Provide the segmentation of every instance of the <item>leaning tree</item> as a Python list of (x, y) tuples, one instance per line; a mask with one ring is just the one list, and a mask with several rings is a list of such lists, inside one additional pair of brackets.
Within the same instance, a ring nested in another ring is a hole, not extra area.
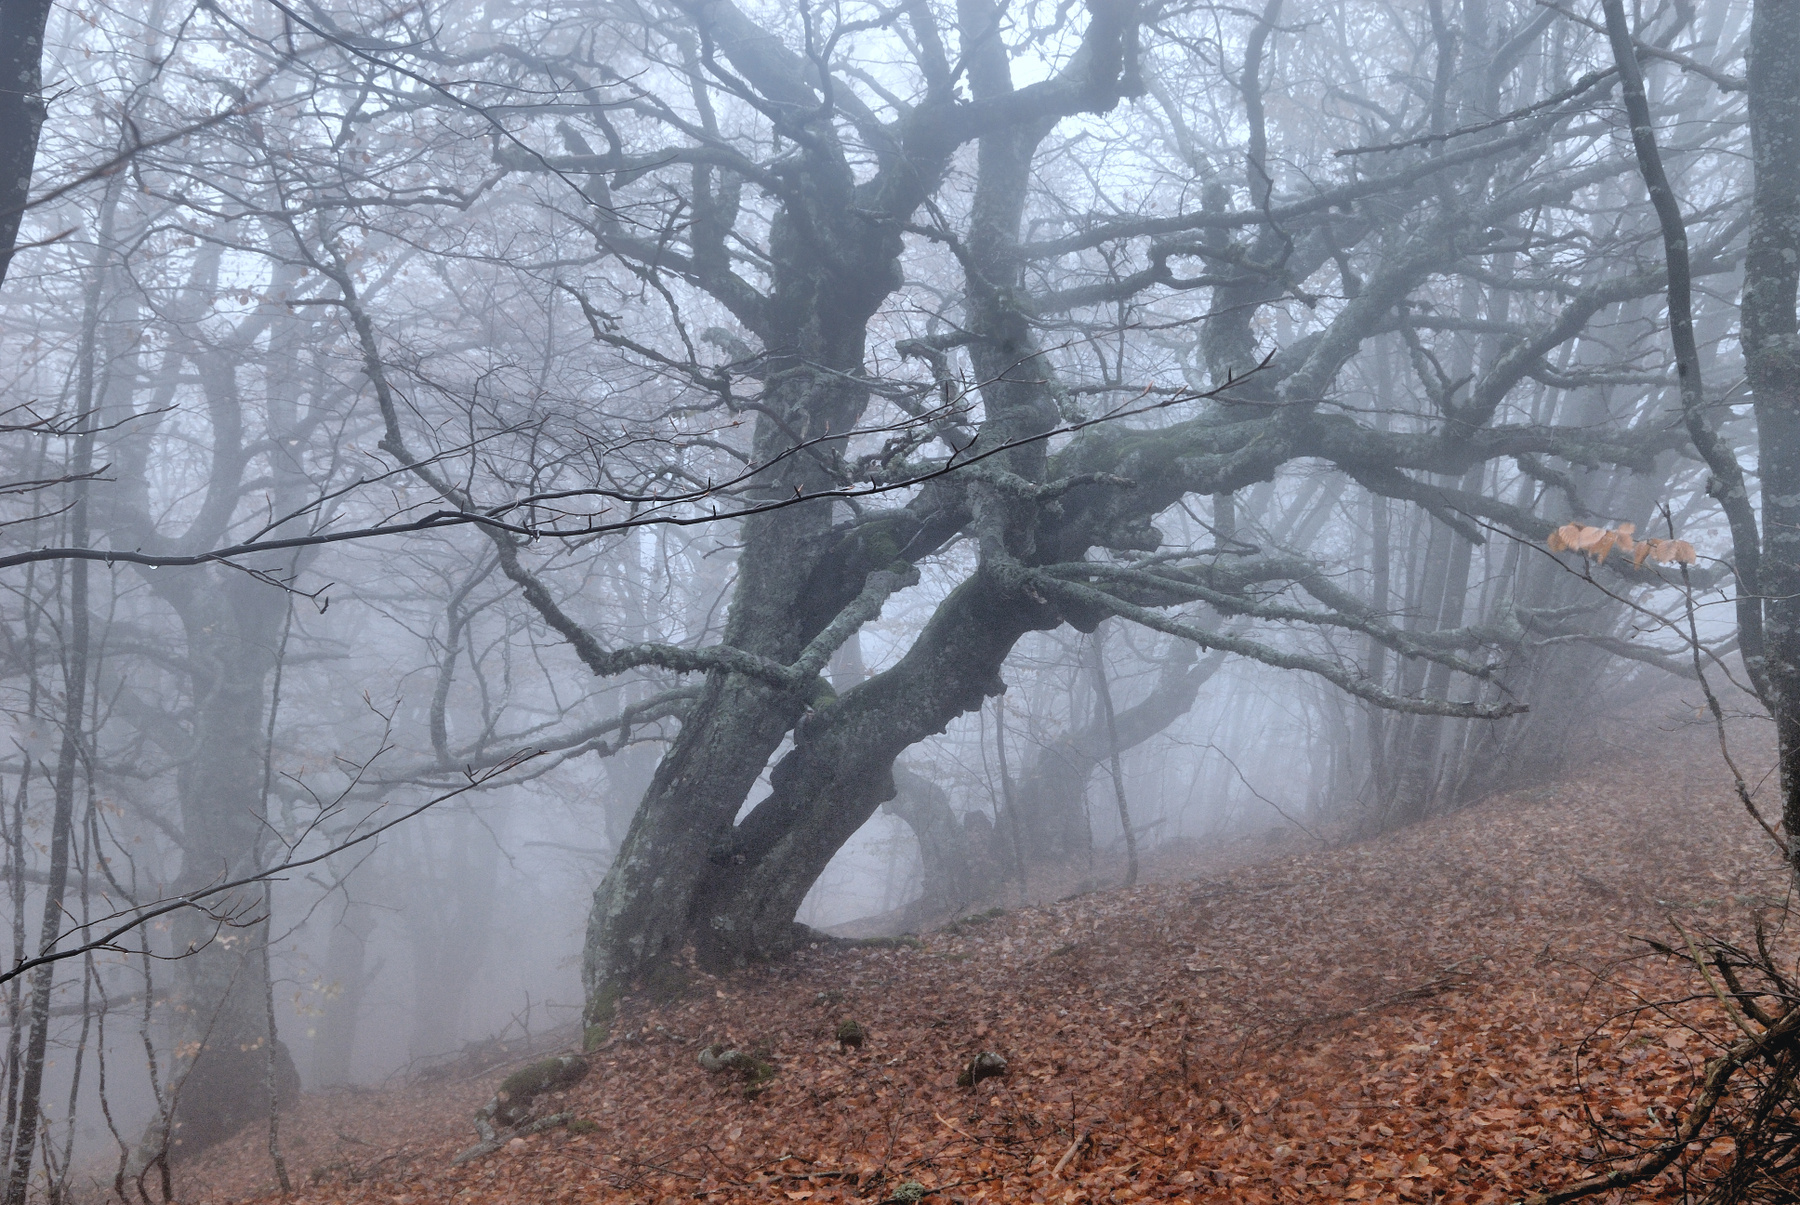
[[(1019, 10), (987, 0), (786, 8), (706, 2), (448, 11), (443, 22), (278, 4), (280, 28), (239, 26), (237, 51), (306, 119), (280, 127), (251, 112), (223, 119), (245, 181), (191, 178), (169, 199), (256, 232), (255, 252), (295, 282), (278, 303), (311, 314), (371, 408), (398, 513), (448, 515), (483, 532), (477, 572), (504, 579), (591, 675), (635, 680), (631, 715), (678, 725), (595, 896), (583, 962), (590, 1022), (604, 1025), (620, 991), (693, 949), (707, 966), (729, 966), (790, 948), (800, 902), (827, 862), (894, 791), (894, 758), (1003, 690), (1007, 656), (1027, 633), (1118, 618), (1219, 653), (1313, 676), (1376, 709), (1412, 718), (1383, 733), (1404, 815), (1422, 812), (1448, 720), (1519, 714), (1515, 671), (1549, 644), (1604, 643), (1609, 633), (1562, 608), (1499, 595), (1470, 615), (1475, 549), (1509, 537), (1536, 541), (1567, 517), (1636, 517), (1657, 493), (1697, 494), (1672, 381), (1629, 328), (1663, 294), (1663, 267), (1617, 114), (1617, 73), (1602, 35), (1536, 4), (1389, 7), (1270, 2), (1254, 14), (1133, 0)], [(639, 523), (715, 524), (738, 528), (728, 615), (719, 639), (672, 639), (598, 611), (569, 543)], [(1284, 548), (1240, 520), (1240, 493), (1305, 468), (1420, 538), (1406, 603), (1397, 609), (1376, 557), (1369, 587), (1322, 547)], [(580, 328), (607, 364), (561, 380), (469, 354), (519, 305)], [(1717, 169), (1718, 195), (1688, 227), (1695, 275), (1732, 272), (1743, 222), (1728, 145), (1676, 151)], [(902, 590), (930, 612), (905, 647), (840, 692), (825, 673), (838, 650)], [(1683, 111), (1705, 119), (1734, 79), (1668, 47), (1690, 18), (1678, 13), (1635, 43)], [(1627, 585), (1656, 579), (1617, 559), (1605, 568)], [(438, 763), (454, 760), (441, 723), (432, 725)], [(518, 287), (483, 292), (504, 271)]]
[[(599, 255), (579, 268), (545, 268), (580, 307), (596, 341), (661, 376), (685, 404), (749, 422), (737, 578), (722, 642), (699, 649), (597, 639), (524, 542), (593, 521), (566, 513), (524, 533), (493, 532), (501, 569), (594, 674), (648, 665), (705, 675), (595, 897), (584, 960), (591, 1023), (603, 1025), (620, 990), (693, 948), (706, 966), (729, 966), (790, 948), (800, 899), (832, 856), (894, 790), (893, 759), (997, 692), (1008, 651), (1028, 632), (1118, 616), (1208, 648), (1315, 675), (1380, 708), (1421, 717), (1499, 717), (1521, 710), (1516, 699), (1455, 700), (1452, 686), (1496, 679), (1484, 649), (1596, 634), (1504, 607), (1468, 622), (1401, 624), (1319, 562), (1239, 537), (1233, 495), (1298, 463), (1326, 464), (1372, 495), (1415, 508), (1432, 523), (1440, 594), (1468, 590), (1466, 549), (1496, 534), (1539, 540), (1582, 496), (1570, 473), (1615, 470), (1667, 475), (1681, 445), (1665, 375), (1631, 346), (1612, 364), (1571, 359), (1584, 331), (1662, 288), (1651, 227), (1629, 194), (1604, 41), (1544, 10), (1465, 5), (1456, 29), (1440, 13), (1269, 5), (1254, 19), (1107, 1), (1041, 19), (972, 0), (949, 12), (932, 5), (762, 12), (728, 3), (609, 7), (492, 35), (466, 54), (363, 40), (372, 53), (500, 64), (508, 87), (554, 90), (555, 103), (501, 117), (492, 157), (502, 171), (543, 182), (547, 202), (585, 229)], [(820, 676), (834, 651), (929, 562), (951, 579), (919, 634), (891, 664), (839, 694)], [(483, 499), (430, 460), (441, 452), (393, 400), (397, 358), (339, 273), (388, 430), (382, 447), (458, 507)], [(1393, 689), (1306, 641), (1308, 629), (1354, 633), (1419, 667)], [(1740, 214), (1726, 199), (1694, 227), (1695, 272), (1731, 271)], [(1626, 386), (1603, 422), (1557, 422), (1543, 396)], [(1370, 397), (1354, 364), (1384, 347), (1411, 370), (1408, 389)], [(1712, 105), (1718, 74), (1680, 55), (1690, 106)], [(766, 768), (771, 791), (744, 810)]]

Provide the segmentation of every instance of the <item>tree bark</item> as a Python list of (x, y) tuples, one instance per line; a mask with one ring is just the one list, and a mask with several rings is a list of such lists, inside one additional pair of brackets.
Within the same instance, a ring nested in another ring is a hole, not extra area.
[(1777, 731), (1784, 819), (1794, 874), (1800, 876), (1800, 709), (1800, 327), (1795, 310), (1800, 281), (1800, 5), (1788, 0), (1757, 0), (1752, 21), (1748, 67), (1750, 127), (1755, 181), (1741, 312), (1743, 350), (1758, 428), (1762, 512), (1761, 589), (1770, 702)]
[(47, 20), (51, 7), (50, 0), (0, 0), (0, 287), (4, 282), (15, 252), (18, 233), (29, 194), (40, 133), (48, 110), (42, 92), (42, 63)]
[[(277, 591), (245, 575), (237, 574), (188, 595), (176, 609), (183, 623), (195, 694), (191, 754), (177, 772), (183, 849), (175, 890), (184, 893), (255, 871), (267, 840), (263, 757), (268, 689), (287, 600)], [(168, 1140), (173, 1157), (190, 1156), (235, 1133), (244, 1123), (262, 1116), (267, 1063), (266, 968), (254, 930), (223, 926), (192, 909), (178, 914), (172, 928), (177, 989), (183, 1000), (175, 1035), (177, 1050), (191, 1053), (171, 1069), (171, 1082), (178, 1085)], [(276, 1040), (276, 1090), (283, 1103), (298, 1098), (299, 1078), (286, 1045)], [(257, 913), (262, 892), (250, 891), (230, 903), (247, 917)]]
[[(806, 711), (806, 700), (764, 682), (731, 672), (713, 672), (656, 772), (619, 851), (596, 893), (589, 917), (583, 964), (590, 1027), (609, 1024), (612, 1003), (630, 980), (678, 952), (690, 941), (696, 900), (711, 869), (741, 861), (733, 820), (771, 755)], [(810, 577), (830, 536), (830, 503), (795, 507), (746, 520), (739, 580), (725, 634), (726, 643), (787, 664), (832, 618), (815, 607), (820, 598)], [(804, 423), (804, 395), (791, 398), (786, 411)], [(764, 432), (758, 442), (776, 438)]]

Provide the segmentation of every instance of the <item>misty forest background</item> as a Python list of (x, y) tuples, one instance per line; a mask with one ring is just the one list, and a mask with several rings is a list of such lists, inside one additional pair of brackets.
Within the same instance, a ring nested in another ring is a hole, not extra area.
[[(1184, 849), (1369, 837), (1557, 776), (1600, 716), (1669, 694), (1790, 721), (1794, 490), (1764, 490), (1764, 470), (1800, 471), (1792, 413), (1800, 22), (1784, 3), (1269, 0), (1257, 9), (1180, 0), (414, 2), (359, 0), (6, 0), (11, 208), (0, 315), (0, 559), (5, 878), (14, 962), (99, 935), (103, 919), (328, 853), (4, 982), (7, 1201), (91, 1161), (163, 1166), (306, 1089), (419, 1073), (479, 1042), (603, 1036), (623, 993), (775, 957), (835, 925), (886, 933), (1137, 878)], [(1569, 522), (1627, 535), (1605, 560), (1545, 546)], [(1671, 181), (1675, 224), (1644, 184), (1653, 160)], [(1784, 812), (1780, 777), (1750, 787), (1774, 825)]]

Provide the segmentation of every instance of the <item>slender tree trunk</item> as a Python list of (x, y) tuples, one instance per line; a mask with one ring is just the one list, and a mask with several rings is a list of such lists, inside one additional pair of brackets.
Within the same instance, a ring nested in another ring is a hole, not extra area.
[(1136, 884), (1139, 872), (1137, 843), (1130, 816), (1121, 761), (1119, 736), (1103, 652), (1103, 626), (1095, 630), (1090, 640), (1090, 664), (1099, 709), (1106, 733), (1109, 770), (1127, 854), (1127, 870), (1124, 885), (1130, 887)]
[[(1399, 824), (1417, 823), (1429, 814), (1440, 777), (1440, 749), (1447, 719), (1437, 716), (1413, 716), (1409, 745), (1404, 755), (1405, 776), (1401, 788)], [(1433, 625), (1438, 631), (1462, 626), (1466, 604), (1473, 549), (1469, 542), (1445, 527), (1442, 534), (1449, 545), (1449, 554), (1437, 592), (1440, 600)], [(1447, 699), (1452, 672), (1448, 666), (1433, 662), (1424, 676), (1423, 691), (1427, 698)], [(1480, 469), (1473, 469), (1462, 481), (1461, 488), (1472, 491), (1479, 483)]]
[[(1411, 532), (1413, 545), (1408, 586), (1406, 627), (1410, 631), (1431, 631), (1436, 627), (1451, 566), (1451, 542), (1457, 538), (1449, 527), (1434, 517), (1422, 516)], [(1389, 762), (1394, 779), (1392, 799), (1385, 801), (1383, 823), (1386, 828), (1411, 822), (1423, 811), (1422, 798), (1429, 788), (1429, 770), (1417, 756), (1421, 732), (1435, 717), (1413, 716), (1397, 717), (1391, 729)], [(1398, 673), (1400, 694), (1412, 696), (1423, 690), (1430, 666), (1419, 658), (1401, 662)], [(1424, 550), (1418, 548), (1420, 535), (1424, 535)]]
[[(8, 840), (7, 860), (10, 873), (8, 885), (12, 909), (13, 965), (27, 958), (24, 817), (34, 763), (28, 752), (22, 757), (20, 777), (7, 836)], [(23, 990), (26, 980), (16, 977), (8, 985), (7, 998), (8, 1020), (6, 1103), (4, 1126), (0, 1131), (0, 1158), (4, 1158), (9, 1169), (18, 1119), (24, 1008)]]
[[(1391, 604), (1391, 514), (1387, 498), (1371, 493), (1367, 495), (1370, 511), (1371, 604), (1377, 614), (1385, 616)], [(1379, 800), (1388, 783), (1386, 749), (1387, 717), (1375, 705), (1366, 703), (1360, 708), (1364, 724), (1363, 744), (1368, 765), (1367, 782)], [(1367, 642), (1366, 673), (1370, 681), (1384, 685), (1388, 672), (1387, 647), (1372, 637)]]
[(339, 986), (337, 994), (325, 1004), (311, 1055), (311, 1083), (318, 1088), (352, 1083), (355, 1041), (367, 987), (371, 977), (367, 962), (367, 942), (376, 922), (376, 912), (365, 904), (349, 900), (332, 930), (327, 944), (326, 973), (328, 981)]
[(262, 975), (265, 1019), (264, 1082), (263, 1086), (268, 1118), (267, 1147), (281, 1190), (284, 1194), (292, 1191), (287, 1168), (280, 1144), (280, 1110), (286, 1102), (283, 1098), (282, 1070), (271, 969), (271, 948), (273, 936), (273, 896), (271, 884), (264, 882), (264, 903), (265, 919), (261, 927)]
[(1008, 834), (1008, 845), (1013, 856), (1013, 873), (1020, 885), (1021, 899), (1026, 898), (1028, 873), (1023, 831), (1023, 820), (1007, 755), (1005, 694), (995, 696), (994, 711), (996, 755), (1001, 788), (1000, 800), (1004, 813), (999, 826)]
[[(70, 864), (76, 777), (84, 758), (82, 738), (88, 670), (89, 636), (88, 561), (69, 562), (69, 628), (64, 650), (64, 702), (61, 743), (55, 777), (48, 873), (38, 951), (50, 950), (61, 936), (67, 916), (63, 906)], [(19, 1090), (19, 1110), (4, 1205), (25, 1205), (39, 1124), (50, 1015), (50, 998), (57, 964), (45, 964), (32, 973), (28, 1013), (30, 1024)], [(74, 497), (70, 514), (70, 546), (88, 546), (88, 474), (92, 468), (93, 439), (91, 377), (84, 401), (71, 471)], [(98, 267), (97, 282), (89, 298), (88, 326), (91, 332), (98, 309)], [(92, 356), (84, 357), (84, 371), (92, 364)]]
[[(268, 1110), (268, 1150), (282, 1191), (287, 1194), (291, 1189), (286, 1163), (280, 1145), (280, 1110), (286, 1102), (283, 1098), (283, 1058), (285, 1050), (278, 1037), (272, 973), (272, 947), (274, 931), (274, 901), (272, 884), (265, 880), (263, 894), (263, 923), (261, 927), (261, 974), (264, 990), (265, 1029), (264, 1086)], [(262, 789), (259, 811), (266, 816), (272, 786), (276, 724), (282, 697), (282, 680), (293, 622), (292, 595), (285, 595), (286, 606), (280, 643), (276, 653), (274, 676), (263, 743)], [(290, 577), (298, 574), (297, 555), (290, 569)], [(295, 1075), (290, 1057), (285, 1070)]]
[[(46, 1156), (48, 1187), (46, 1195), (52, 1205), (60, 1205), (69, 1198), (68, 1184), (73, 1165), (73, 1153), (86, 1058), (95, 1020), (93, 996), (97, 973), (93, 951), (88, 951), (81, 960), (80, 1026), (75, 1042), (66, 1103), (62, 1149), (54, 1170), (48, 1166), (50, 1159)], [(82, 826), (83, 848), (75, 863), (79, 871), (78, 895), (82, 922), (80, 931), (84, 940), (92, 934), (87, 925), (92, 921), (90, 872), (99, 851), (94, 818), (97, 792), (91, 774), (86, 776), (86, 808)], [(99, 732), (100, 719), (91, 702), (88, 732)], [(99, 658), (97, 654), (93, 659), (97, 674)]]

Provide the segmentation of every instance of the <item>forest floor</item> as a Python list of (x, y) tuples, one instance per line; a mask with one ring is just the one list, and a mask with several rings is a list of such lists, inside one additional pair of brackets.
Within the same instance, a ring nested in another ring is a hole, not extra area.
[[(1738, 936), (1783, 880), (1764, 839), (1734, 800), (1711, 730), (1687, 714), (1615, 727), (1567, 778), (1395, 834), (1330, 849), (1273, 843), (1250, 865), (1237, 854), (1159, 867), (1160, 882), (1084, 895), (925, 935), (915, 946), (810, 949), (778, 965), (724, 978), (697, 977), (684, 998), (629, 1004), (584, 1081), (541, 1108), (577, 1118), (457, 1166), (452, 1157), (477, 1140), (470, 1119), (505, 1073), (309, 1096), (282, 1124), (295, 1201), (424, 1205), (428, 1202), (896, 1201), (924, 1188), (930, 1201), (1498, 1202), (1590, 1172), (1597, 1157), (1659, 1138), (1725, 1029), (1704, 990), (1634, 937), (1670, 937), (1672, 917), (1707, 932)], [(266, 1128), (259, 1126), (177, 1170), (178, 1200), (213, 1205), (273, 1191)], [(697, 1066), (696, 1053), (713, 1041), (762, 1051), (778, 1071), (761, 1093)], [(957, 1074), (981, 1050), (1004, 1055), (1009, 1074), (959, 1088)], [(841, 1049), (833, 1034), (849, 1018), (868, 1031), (861, 1049)], [(1680, 1185), (1668, 1178), (1629, 1200), (1678, 1200)]]

